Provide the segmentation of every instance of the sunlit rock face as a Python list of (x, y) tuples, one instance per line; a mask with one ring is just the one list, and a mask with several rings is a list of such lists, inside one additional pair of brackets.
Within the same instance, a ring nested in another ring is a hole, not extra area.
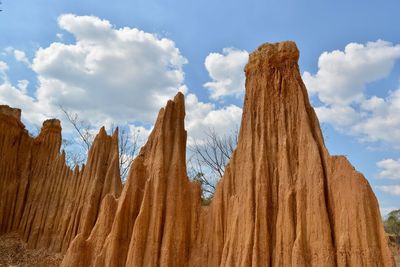
[(195, 248), (191, 254), (191, 265), (196, 266), (394, 266), (382, 226), (377, 200), (366, 179), (342, 156), (330, 156), (325, 146), (317, 117), (310, 104), (306, 89), (302, 81), (298, 66), (299, 52), (294, 42), (284, 42), (275, 44), (264, 44), (251, 54), (246, 69), (246, 89), (241, 126), (237, 148), (232, 156), (223, 178), (218, 185), (212, 204), (200, 217)]
[(18, 231), (30, 248), (46, 248), (53, 252), (66, 252), (71, 242), (79, 232), (86, 236), (90, 233), (97, 219), (101, 202), (105, 195), (110, 194), (116, 197), (120, 195), (122, 187), (119, 175), (118, 154), (118, 136), (117, 132), (113, 137), (107, 136), (104, 129), (100, 130), (89, 153), (87, 165), (80, 170), (76, 168), (73, 172), (65, 163), (65, 155), (60, 152), (61, 140), (61, 126), (58, 120), (49, 120), (45, 121), (38, 136), (34, 138), (30, 137), (20, 120), (20, 110), (11, 108), (7, 106), (0, 106), (0, 234)]
[(0, 123), (0, 151), (6, 162), (0, 162), (0, 191), (2, 195), (0, 224), (2, 233), (17, 228), (33, 246), (42, 246), (66, 252), (61, 266), (395, 266), (384, 233), (377, 201), (367, 181), (343, 156), (330, 156), (325, 147), (318, 120), (310, 103), (298, 67), (299, 52), (294, 42), (264, 44), (251, 54), (246, 69), (246, 91), (238, 145), (218, 185), (211, 206), (201, 206), (201, 187), (186, 177), (186, 142), (184, 96), (180, 93), (161, 110), (149, 139), (133, 163), (122, 193), (118, 173), (117, 136), (109, 137), (101, 130), (91, 150), (87, 166), (82, 170), (70, 171), (65, 165), (63, 155), (59, 153), (61, 128), (57, 121), (45, 122), (42, 132), (36, 139), (30, 138), (19, 121), (19, 112), (2, 112)]

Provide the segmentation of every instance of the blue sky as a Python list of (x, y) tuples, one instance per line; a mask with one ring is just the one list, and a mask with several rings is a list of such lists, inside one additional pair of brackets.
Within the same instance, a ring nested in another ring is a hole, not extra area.
[[(201, 129), (211, 127), (224, 134), (239, 123), (243, 98), (242, 70), (247, 54), (264, 42), (295, 40), (301, 52), (300, 68), (323, 127), (327, 145), (332, 154), (345, 154), (356, 168), (368, 178), (378, 198), (383, 212), (400, 206), (400, 92), (400, 28), (398, 24), (399, 1), (153, 1), (56, 1), (17, 1), (3, 0), (0, 16), (0, 102), (21, 108), (25, 111), (24, 122), (31, 126), (48, 117), (62, 117), (56, 105), (61, 105), (94, 123), (95, 127), (115, 121), (120, 124), (129, 124), (130, 129), (141, 129), (144, 134), (148, 132), (158, 108), (179, 89), (187, 94), (187, 127), (191, 138), (201, 138)], [(117, 47), (121, 53), (110, 53)], [(149, 62), (144, 68), (140, 61)]]

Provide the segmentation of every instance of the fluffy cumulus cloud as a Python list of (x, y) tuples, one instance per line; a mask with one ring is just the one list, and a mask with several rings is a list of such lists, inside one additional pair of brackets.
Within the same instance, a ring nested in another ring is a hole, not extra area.
[[(211, 130), (220, 136), (230, 136), (236, 133), (239, 127), (242, 114), (242, 109), (235, 105), (231, 105), (220, 107), (221, 108), (216, 107), (214, 103), (199, 101), (195, 94), (190, 93), (185, 98), (186, 115), (185, 120), (185, 127), (188, 132), (188, 145), (192, 145), (195, 143), (202, 144)], [(139, 144), (143, 144), (147, 139), (153, 128), (131, 125), (129, 127), (131, 140), (137, 140)]]
[(334, 106), (332, 107), (323, 106), (315, 108), (318, 115), (319, 119), (323, 122), (329, 123), (341, 128), (352, 125), (359, 120), (361, 116), (360, 115), (353, 107), (349, 106)]
[(366, 84), (387, 77), (392, 69), (396, 60), (400, 58), (400, 45), (394, 45), (385, 41), (380, 40), (365, 44), (351, 43), (347, 45), (343, 51), (338, 50), (322, 53), (318, 61), (318, 71), (315, 75), (305, 72), (303, 78), (311, 95), (316, 94), (322, 102), (331, 105), (347, 105), (353, 102), (358, 102), (362, 101)]
[[(341, 132), (354, 136), (363, 142), (377, 142), (390, 146), (395, 149), (400, 149), (400, 89), (390, 90), (385, 97), (367, 94), (366, 90), (369, 83), (380, 80), (389, 76), (395, 64), (400, 58), (400, 45), (379, 40), (365, 44), (352, 43), (347, 45), (343, 51), (323, 52), (319, 58), (318, 65), (318, 70), (315, 75), (305, 71), (303, 78), (311, 97), (317, 97), (320, 104), (316, 109), (320, 121), (328, 123)], [(377, 178), (384, 179), (400, 179), (400, 160), (386, 159), (377, 162), (378, 172)], [(395, 195), (400, 195), (400, 185), (384, 185), (378, 187), (381, 191)]]
[(380, 186), (378, 187), (381, 191), (394, 195), (400, 196), (400, 186), (398, 185), (393, 185), (389, 186)]
[(400, 44), (395, 45), (389, 42), (380, 40), (365, 44), (349, 43), (343, 51), (323, 52), (319, 58), (318, 65), (318, 70), (315, 75), (304, 71), (303, 78), (311, 96), (317, 97), (322, 104), (316, 108), (319, 119), (332, 125), (338, 130), (357, 137), (362, 141), (374, 142), (380, 141), (400, 148), (400, 119), (398, 115), (400, 111), (400, 89), (392, 91), (385, 97), (371, 96), (366, 95), (366, 88), (369, 83), (385, 78), (390, 74), (396, 61), (400, 59)]
[[(374, 108), (366, 111), (368, 112), (364, 115), (364, 119), (352, 127), (355, 134), (362, 136), (362, 140), (374, 142), (375, 141), (382, 141), (389, 144), (393, 144), (395, 148), (400, 148), (400, 117), (397, 115), (400, 114), (400, 89), (398, 89), (390, 93), (385, 99), (376, 97), (375, 98), (377, 102)], [(363, 105), (361, 108), (364, 109)]]
[(24, 51), (18, 50), (16, 49), (12, 52), (14, 52), (14, 56), (16, 60), (21, 62), (29, 66), (30, 64), (30, 63)]
[(209, 130), (214, 131), (220, 136), (227, 136), (232, 135), (235, 130), (239, 127), (242, 113), (242, 109), (234, 105), (229, 105), (224, 107), (218, 108), (212, 103), (206, 103), (199, 101), (197, 97), (193, 94), (189, 94), (186, 98), (186, 106), (187, 114), (185, 123), (188, 131), (188, 145), (192, 145), (195, 141), (201, 143), (206, 137), (206, 135)]
[(22, 80), (18, 81), (17, 85), (13, 85), (10, 81), (7, 72), (9, 68), (8, 64), (0, 60), (0, 80), (2, 80), (2, 83), (0, 83), (0, 104), (6, 104), (10, 105), (14, 107), (19, 107), (24, 108), (24, 114), (26, 121), (31, 122), (37, 122), (45, 119), (45, 110), (41, 109), (35, 105), (33, 98), (27, 95), (27, 89), (29, 82), (26, 80)]
[(28, 66), (31, 64), (25, 52), (18, 49), (16, 49), (13, 47), (9, 46), (4, 49), (2, 54), (5, 55), (10, 55), (14, 57), (16, 61), (22, 62), (23, 63)]
[(0, 88), (1, 104), (7, 104), (13, 107), (23, 108), (23, 115), (26, 122), (32, 123), (38, 125), (44, 120), (50, 116), (46, 115), (47, 110), (43, 107), (36, 105), (32, 98), (26, 94), (26, 88), (24, 85), (23, 87), (19, 86), (14, 86), (8, 82), (4, 82), (6, 83), (0, 84)]
[[(181, 54), (173, 41), (135, 28), (116, 28), (108, 21), (92, 16), (78, 16), (70, 14), (59, 16), (58, 23), (61, 29), (69, 33), (75, 38), (75, 42), (68, 44), (60, 42), (55, 42), (44, 48), (40, 48), (36, 53), (31, 68), (36, 72), (39, 83), (33, 97), (28, 95), (18, 88), (8, 83), (4, 83), (0, 92), (0, 97), (6, 104), (22, 107), (27, 117), (27, 109), (36, 114), (36, 124), (47, 114), (60, 114), (59, 105), (70, 111), (79, 113), (82, 118), (98, 124), (105, 124), (109, 121), (120, 123), (136, 121), (152, 121), (160, 107), (180, 89), (184, 88), (184, 74), (182, 67), (187, 61)], [(26, 55), (14, 51), (15, 57), (25, 63)]]
[(5, 80), (6, 78), (6, 72), (9, 68), (8, 64), (6, 62), (2, 61), (0, 61), (0, 74), (2, 75), (2, 79)]
[(146, 142), (147, 139), (150, 134), (152, 129), (146, 128), (142, 126), (129, 125), (129, 138), (137, 143), (137, 144), (142, 145)]
[(245, 81), (244, 68), (248, 60), (249, 55), (247, 51), (234, 49), (235, 48), (224, 48), (222, 54), (218, 53), (210, 53), (205, 60), (205, 66), (212, 81), (204, 84), (204, 85), (210, 92), (210, 96), (214, 101), (226, 96), (232, 96), (239, 97), (244, 93)]
[(7, 73), (7, 72), (9, 69), (9, 67), (7, 63), (5, 62), (0, 60), (0, 77), (3, 83), (3, 84), (8, 83), (9, 83), (9, 79)]
[(385, 159), (376, 163), (380, 171), (378, 175), (379, 178), (396, 179), (400, 179), (400, 159), (396, 160), (392, 159)]
[[(57, 41), (43, 48), (38, 48), (31, 62), (24, 52), (10, 47), (4, 51), (36, 72), (38, 83), (35, 90), (28, 92), (29, 82), (24, 79), (12, 84), (7, 75), (8, 65), (0, 60), (0, 94), (1, 104), (6, 104), (23, 109), (23, 118), (26, 123), (40, 125), (43, 120), (50, 117), (57, 117), (64, 120), (63, 125), (68, 131), (68, 124), (61, 108), (72, 114), (78, 114), (80, 120), (93, 124), (93, 131), (103, 124), (109, 128), (113, 125), (121, 125), (129, 130), (131, 137), (138, 139), (140, 143), (144, 143), (151, 130), (150, 126), (154, 121), (159, 109), (179, 91), (189, 92), (184, 83), (183, 65), (188, 63), (173, 41), (135, 28), (116, 28), (108, 21), (92, 16), (79, 16), (68, 14), (59, 17), (58, 24), (64, 35), (69, 34), (75, 39), (68, 43), (63, 42), (60, 33)], [(219, 135), (230, 134), (239, 126), (242, 109), (234, 105), (218, 106), (214, 103), (200, 102), (194, 94), (188, 94), (186, 98), (186, 125), (189, 135), (188, 142), (201, 141), (208, 129), (215, 130)], [(215, 99), (228, 95), (241, 95), (244, 89), (244, 78), (243, 69), (248, 57), (248, 52), (232, 49), (224, 49), (222, 54), (211, 53), (206, 60), (206, 66), (213, 80), (206, 85), (212, 93), (210, 98)]]

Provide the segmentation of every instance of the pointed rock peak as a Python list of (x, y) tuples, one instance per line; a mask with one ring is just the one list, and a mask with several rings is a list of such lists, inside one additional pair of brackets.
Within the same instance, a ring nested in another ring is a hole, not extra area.
[(185, 116), (184, 95), (180, 92), (178, 92), (174, 98), (173, 100), (168, 100), (167, 105), (164, 107), (160, 109), (158, 116), (156, 120), (155, 125), (152, 132), (154, 132), (155, 129), (160, 127), (165, 119), (166, 119), (166, 115), (167, 117), (174, 116), (178, 116), (178, 119), (173, 121), (178, 121), (183, 123), (183, 120), (180, 119)]
[(178, 92), (174, 98), (173, 100), (169, 100), (165, 108), (164, 112), (160, 112), (159, 116), (163, 117), (163, 121), (169, 121), (171, 127), (175, 127), (171, 125), (180, 126), (175, 130), (184, 131), (184, 124), (185, 110), (184, 95), (180, 92)]
[(92, 150), (94, 150), (94, 147), (102, 146), (111, 142), (111, 144), (113, 148), (113, 150), (117, 151), (117, 155), (118, 153), (119, 131), (117, 127), (115, 131), (114, 131), (112, 135), (108, 135), (104, 126), (102, 126), (99, 131), (97, 135), (95, 137), (89, 151), (89, 155), (93, 154), (92, 153)]
[[(97, 134), (94, 139), (91, 147), (90, 148), (91, 151), (94, 146), (97, 146), (98, 143), (102, 143), (104, 140), (108, 140), (110, 137), (107, 133), (105, 127), (106, 126), (102, 126)], [(115, 132), (114, 131), (113, 138), (115, 134)]]
[(98, 136), (107, 136), (107, 134), (104, 126), (102, 126), (98, 134)]
[(160, 109), (159, 118), (160, 116), (160, 115), (164, 115), (165, 112), (170, 109), (174, 107), (176, 107), (180, 110), (183, 109), (184, 111), (184, 95), (180, 92), (178, 92), (175, 96), (173, 100), (172, 99), (168, 100), (167, 105), (164, 107)]
[[(147, 141), (141, 150), (140, 154), (154, 155), (148, 151), (159, 148), (164, 149), (163, 145), (160, 146), (160, 144), (165, 144), (169, 147), (166, 149), (172, 149), (171, 147), (177, 144), (180, 148), (180, 153), (186, 149), (186, 132), (184, 126), (185, 111), (184, 96), (181, 92), (178, 92), (173, 100), (168, 100), (166, 106), (160, 109), (160, 110), (153, 128), (149, 136)], [(160, 143), (156, 140), (166, 139)], [(185, 154), (184, 152), (181, 156)]]
[(0, 114), (4, 114), (5, 115), (10, 116), (18, 120), (19, 122), (21, 119), (21, 109), (16, 108), (12, 108), (7, 105), (0, 105)]
[(119, 133), (119, 127), (116, 127), (116, 128), (113, 133), (112, 136), (113, 139), (118, 139)]
[(94, 152), (91, 152), (96, 150), (95, 147), (101, 146), (109, 142), (107, 141), (110, 137), (107, 133), (104, 126), (102, 126), (97, 134), (94, 139), (90, 147), (89, 151), (89, 155), (90, 155)]
[(182, 92), (178, 92), (174, 98), (174, 100), (173, 101), (179, 105), (182, 105), (183, 107), (184, 103), (184, 96)]
[(184, 97), (183, 93), (179, 92), (178, 92), (174, 98), (173, 100), (169, 100), (167, 104), (166, 109), (170, 108), (171, 106), (172, 104), (176, 110), (176, 114), (180, 117), (185, 115), (185, 110)]
[(299, 51), (294, 41), (284, 41), (286, 42), (274, 43), (267, 43), (263, 44), (257, 48), (254, 52), (250, 54), (248, 63), (246, 66), (245, 71), (247, 72), (252, 70), (256, 70), (260, 68), (271, 67), (277, 67), (289, 64), (297, 64), (299, 57)]

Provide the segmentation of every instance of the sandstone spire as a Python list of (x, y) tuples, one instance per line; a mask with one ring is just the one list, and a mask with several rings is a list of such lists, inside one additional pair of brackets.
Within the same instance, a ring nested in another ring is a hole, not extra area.
[[(62, 266), (185, 266), (189, 263), (190, 246), (194, 242), (198, 212), (200, 208), (200, 188), (198, 184), (190, 182), (186, 175), (186, 132), (184, 128), (184, 96), (179, 92), (174, 100), (168, 102), (166, 107), (161, 109), (153, 130), (146, 144), (142, 149), (132, 165), (127, 182), (119, 199), (111, 199), (104, 203), (102, 208), (104, 216), (100, 215), (94, 230), (88, 239), (78, 236), (73, 242), (64, 259)], [(111, 222), (106, 210), (115, 215), (115, 220)]]
[(6, 196), (0, 202), (0, 234), (17, 228), (30, 244), (66, 252), (61, 266), (315, 266), (394, 266), (382, 225), (377, 201), (366, 179), (342, 156), (330, 156), (325, 146), (318, 120), (310, 103), (298, 67), (299, 52), (293, 41), (274, 44), (264, 44), (251, 54), (246, 69), (246, 91), (238, 145), (217, 188), (211, 206), (201, 206), (199, 185), (188, 180), (186, 173), (186, 132), (184, 128), (184, 96), (180, 93), (161, 110), (149, 139), (133, 163), (122, 193), (118, 175), (117, 136), (109, 137), (101, 129), (91, 150), (86, 168), (72, 172), (65, 165), (63, 156), (58, 153), (60, 144), (60, 124), (55, 120), (45, 122), (41, 134), (35, 139), (30, 138), (19, 121), (20, 111), (0, 107), (0, 150), (6, 161), (0, 161), (0, 192)]
[(89, 153), (87, 166), (80, 170), (71, 171), (65, 163), (64, 153), (60, 154), (61, 138), (61, 128), (59, 120), (48, 120), (44, 122), (40, 134), (35, 138), (30, 137), (20, 121), (20, 110), (10, 108), (6, 106), (0, 106), (0, 190), (1, 194), (0, 205), (0, 234), (15, 231), (19, 232), (31, 248), (46, 248), (54, 252), (65, 252), (71, 240), (79, 233), (90, 233), (97, 218), (101, 201), (107, 193), (118, 197), (122, 189), (119, 173), (118, 156), (118, 136), (108, 137), (103, 129), (98, 134)]
[(326, 150), (317, 118), (309, 102), (307, 92), (300, 75), (297, 63), (300, 54), (294, 42), (262, 45), (250, 55), (249, 62), (246, 67), (246, 91), (242, 121), (237, 148), (233, 155), (222, 179), (218, 186), (212, 205), (205, 215), (201, 224), (197, 250), (204, 250), (201, 254), (194, 253), (196, 266), (204, 266), (204, 256), (209, 266), (393, 266), (393, 262), (389, 251), (381, 222), (377, 201), (366, 179), (352, 167), (345, 157), (331, 157)]

